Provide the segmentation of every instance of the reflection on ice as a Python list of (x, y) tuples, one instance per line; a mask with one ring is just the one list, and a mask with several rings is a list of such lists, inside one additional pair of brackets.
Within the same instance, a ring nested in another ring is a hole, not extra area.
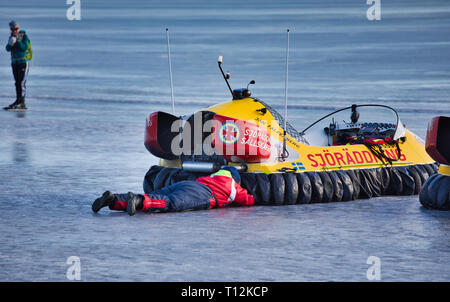
[(29, 159), (28, 148), (26, 144), (26, 143), (21, 142), (17, 141), (13, 143), (12, 154), (13, 161), (17, 163), (21, 163), (28, 162)]

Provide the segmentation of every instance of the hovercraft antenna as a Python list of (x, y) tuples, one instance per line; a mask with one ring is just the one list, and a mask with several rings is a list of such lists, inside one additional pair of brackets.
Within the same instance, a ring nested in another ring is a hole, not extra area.
[(228, 71), (226, 75), (225, 75), (221, 66), (221, 65), (223, 61), (223, 57), (221, 56), (219, 56), (218, 59), (218, 65), (221, 72), (228, 87), (230, 92), (232, 95), (233, 97), (233, 92), (229, 83), (228, 80), (230, 78), (230, 74)]
[(282, 153), (280, 157), (283, 161), (289, 156), (286, 146), (286, 139), (287, 119), (287, 110), (288, 90), (288, 68), (289, 48), (289, 35), (290, 31), (291, 30), (287, 29), (287, 37), (286, 58), (286, 65), (285, 86), (285, 98), (284, 115), (283, 144), (283, 148)]
[(166, 30), (167, 46), (168, 52), (168, 56), (169, 70), (170, 84), (171, 92), (172, 110), (172, 114), (175, 115), (174, 94), (173, 91), (172, 68), (171, 59), (170, 47), (169, 32), (168, 28), (167, 27)]

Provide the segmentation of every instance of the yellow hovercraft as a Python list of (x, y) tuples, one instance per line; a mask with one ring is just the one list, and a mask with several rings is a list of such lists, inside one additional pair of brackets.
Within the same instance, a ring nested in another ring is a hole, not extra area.
[(232, 100), (200, 110), (189, 116), (178, 117), (164, 112), (155, 112), (146, 117), (145, 146), (150, 153), (160, 158), (160, 164), (150, 168), (144, 179), (144, 191), (147, 193), (182, 180), (192, 180), (216, 171), (226, 165), (235, 166), (241, 173), (243, 187), (256, 197), (256, 204), (275, 205), (319, 202), (344, 201), (388, 195), (411, 195), (419, 193), (426, 179), (437, 171), (438, 167), (425, 150), (424, 141), (404, 127), (396, 110), (388, 106), (375, 104), (353, 105), (335, 111), (319, 119), (300, 132), (293, 128), (282, 115), (260, 99), (252, 97), (249, 88), (232, 90), (228, 81), (229, 74), (225, 75), (221, 66), (223, 60), (219, 57), (219, 68), (233, 97)]

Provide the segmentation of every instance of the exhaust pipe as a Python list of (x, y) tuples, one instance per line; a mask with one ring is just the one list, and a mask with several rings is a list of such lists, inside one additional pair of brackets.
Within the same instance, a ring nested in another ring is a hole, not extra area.
[[(221, 163), (213, 162), (200, 162), (188, 161), (184, 161), (182, 164), (182, 169), (187, 171), (194, 172), (208, 172), (212, 173), (217, 171), (221, 169), (221, 168), (226, 166), (219, 164)], [(245, 163), (241, 163), (240, 165), (232, 166), (234, 167), (240, 172), (246, 172), (248, 167)]]

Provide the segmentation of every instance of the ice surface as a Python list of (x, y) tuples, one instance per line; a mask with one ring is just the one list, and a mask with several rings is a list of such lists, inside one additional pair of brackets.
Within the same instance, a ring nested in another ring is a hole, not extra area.
[[(424, 210), (416, 197), (385, 197), (341, 203), (224, 209), (207, 211), (129, 216), (103, 209), (97, 215), (91, 212), (91, 202), (106, 190), (141, 192), (144, 173), (158, 160), (146, 151), (143, 144), (145, 116), (156, 110), (170, 111), (170, 96), (165, 35), (165, 27), (170, 29), (177, 114), (185, 114), (229, 99), (227, 88), (217, 68), (217, 56), (224, 55), (224, 71), (230, 70), (232, 88), (244, 87), (254, 78), (253, 94), (278, 109), (282, 108), (284, 96), (285, 29), (291, 28), (288, 119), (298, 130), (334, 109), (356, 103), (379, 103), (397, 108), (406, 127), (424, 138), (428, 121), (435, 115), (450, 115), (450, 41), (450, 4), (443, 1), (382, 1), (382, 21), (367, 21), (365, 1), (228, 1), (213, 4), (209, 1), (147, 1), (82, 1), (82, 21), (67, 21), (65, 1), (18, 1), (2, 4), (1, 20), (16, 19), (29, 34), (33, 44), (35, 59), (30, 70), (26, 113), (0, 112), (0, 281), (66, 281), (67, 257), (78, 256), (81, 262), (81, 280), (90, 281), (367, 281), (368, 256), (381, 258), (381, 281), (450, 281), (450, 213)], [(8, 53), (0, 51), (0, 99), (5, 106), (11, 102), (14, 91)], [(6, 22), (0, 30), (6, 44), (8, 30)]]

